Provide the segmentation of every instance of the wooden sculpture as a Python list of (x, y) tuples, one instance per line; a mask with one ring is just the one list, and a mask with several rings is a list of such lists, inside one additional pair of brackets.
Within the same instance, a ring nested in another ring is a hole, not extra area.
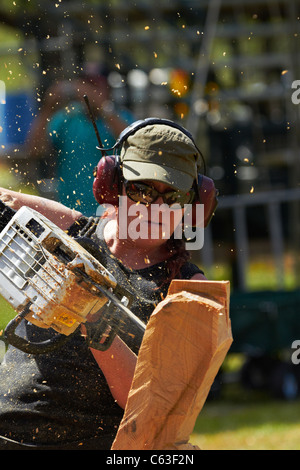
[(231, 326), (229, 316), (229, 282), (173, 280), (171, 284), (166, 298), (157, 306), (148, 322), (138, 357), (133, 381), (122, 420), (111, 450), (187, 450), (196, 448), (188, 442), (198, 416), (204, 404), (215, 377), (232, 343)]

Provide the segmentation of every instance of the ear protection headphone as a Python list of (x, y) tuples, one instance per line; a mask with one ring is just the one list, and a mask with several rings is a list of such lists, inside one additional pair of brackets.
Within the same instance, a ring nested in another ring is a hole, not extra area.
[[(163, 124), (178, 129), (191, 139), (203, 162), (205, 171), (205, 162), (202, 154), (196, 145), (190, 132), (178, 124), (168, 119), (150, 118), (137, 121), (132, 124), (122, 131), (113, 147), (109, 148), (103, 148), (101, 142), (99, 135), (97, 136), (100, 144), (98, 148), (102, 153), (102, 157), (94, 171), (93, 193), (96, 200), (100, 205), (105, 203), (118, 206), (119, 202), (118, 198), (121, 193), (123, 177), (119, 154), (120, 149), (129, 136), (133, 134), (138, 130), (149, 125), (158, 124)], [(200, 204), (204, 204), (204, 228), (208, 225), (213, 215), (218, 203), (217, 198), (218, 193), (212, 179), (198, 172), (197, 178), (194, 182), (194, 188), (196, 195), (193, 205)], [(194, 209), (192, 217), (192, 226), (197, 227), (196, 216), (196, 212)], [(107, 152), (113, 152), (113, 155), (106, 155)]]

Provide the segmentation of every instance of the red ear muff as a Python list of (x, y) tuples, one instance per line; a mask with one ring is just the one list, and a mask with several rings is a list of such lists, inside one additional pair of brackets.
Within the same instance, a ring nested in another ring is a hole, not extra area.
[[(95, 170), (93, 189), (94, 197), (99, 204), (107, 203), (115, 206), (119, 206), (119, 180), (120, 178), (118, 174), (119, 171), (117, 166), (115, 156), (103, 156), (100, 160)], [(192, 205), (203, 204), (204, 206), (204, 220), (197, 220), (197, 215), (195, 210), (192, 211), (192, 227), (202, 226), (207, 227), (216, 209), (218, 202), (217, 196), (218, 192), (215, 187), (214, 182), (211, 178), (198, 173), (198, 181), (196, 185), (197, 195), (196, 202)]]
[(202, 226), (207, 227), (216, 209), (218, 202), (217, 195), (218, 197), (218, 192), (215, 186), (214, 181), (210, 178), (201, 174), (198, 174), (197, 191), (198, 191), (197, 198), (195, 204), (204, 204), (204, 220), (196, 220), (196, 212), (197, 211), (193, 210), (192, 219), (192, 227)]
[(105, 156), (100, 159), (95, 170), (93, 186), (93, 193), (96, 200), (100, 205), (105, 203), (113, 205), (118, 207), (119, 201), (119, 181), (118, 168), (117, 168), (115, 156)]

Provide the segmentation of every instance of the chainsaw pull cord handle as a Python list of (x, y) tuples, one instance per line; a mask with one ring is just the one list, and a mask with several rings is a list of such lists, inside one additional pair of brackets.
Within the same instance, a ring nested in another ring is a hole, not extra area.
[(40, 342), (35, 342), (29, 341), (16, 334), (15, 331), (18, 326), (25, 318), (29, 311), (31, 305), (30, 301), (23, 310), (13, 319), (8, 323), (5, 329), (4, 334), (4, 338), (9, 344), (26, 353), (35, 355), (42, 354), (46, 354), (51, 352), (63, 346), (64, 342), (65, 344), (75, 332), (68, 336), (63, 335), (59, 334), (51, 339)]

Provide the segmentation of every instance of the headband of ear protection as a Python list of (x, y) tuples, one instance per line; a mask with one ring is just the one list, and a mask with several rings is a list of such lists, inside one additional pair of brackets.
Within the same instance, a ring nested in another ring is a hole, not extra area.
[[(94, 171), (93, 193), (96, 200), (100, 205), (105, 203), (117, 206), (119, 202), (118, 198), (121, 193), (123, 177), (119, 157), (119, 150), (128, 137), (144, 127), (155, 124), (164, 124), (179, 130), (191, 139), (202, 160), (205, 169), (205, 162), (202, 154), (195, 143), (191, 134), (185, 128), (174, 122), (168, 119), (150, 118), (143, 120), (139, 120), (135, 122), (122, 131), (113, 147), (109, 148), (97, 147), (102, 153), (102, 157)], [(212, 217), (217, 205), (217, 192), (213, 180), (198, 172), (197, 181), (194, 181), (194, 188), (196, 193), (196, 197), (193, 204), (204, 204), (204, 228), (208, 225)], [(193, 211), (192, 222), (193, 227), (197, 226), (195, 211)], [(113, 152), (113, 155), (106, 155), (107, 152)]]

